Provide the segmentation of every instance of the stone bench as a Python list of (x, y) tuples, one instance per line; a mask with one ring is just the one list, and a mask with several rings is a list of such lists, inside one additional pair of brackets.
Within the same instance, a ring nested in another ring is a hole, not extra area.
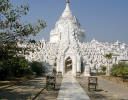
[(56, 83), (56, 77), (53, 73), (52, 75), (47, 75), (46, 78), (46, 88), (49, 89), (50, 88), (55, 89)]
[(57, 78), (58, 77), (62, 78), (62, 72), (58, 72), (57, 74)]
[(94, 89), (96, 91), (98, 83), (98, 78), (96, 77), (88, 77), (88, 90), (91, 91), (89, 90)]

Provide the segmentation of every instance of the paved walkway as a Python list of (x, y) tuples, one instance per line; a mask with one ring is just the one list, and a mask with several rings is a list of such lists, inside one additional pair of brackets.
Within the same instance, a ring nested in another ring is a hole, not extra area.
[(61, 85), (60, 90), (58, 95), (57, 100), (90, 100), (88, 95), (87, 95), (83, 89), (79, 84), (75, 78), (71, 75), (71, 72), (68, 72), (68, 73), (64, 75)]

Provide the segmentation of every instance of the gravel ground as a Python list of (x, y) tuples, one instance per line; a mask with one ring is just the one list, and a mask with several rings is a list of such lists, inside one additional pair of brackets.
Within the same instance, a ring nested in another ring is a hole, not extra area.
[(33, 80), (26, 81), (16, 84), (11, 84), (10, 86), (10, 82), (6, 81), (0, 81), (1, 85), (0, 86), (0, 100), (31, 100), (43, 89), (44, 89), (38, 97), (37, 96), (36, 100), (55, 100), (58, 94), (59, 89), (61, 82), (62, 78), (57, 78), (57, 83), (56, 88), (55, 90), (51, 90), (47, 91), (47, 90), (43, 88), (45, 88), (46, 84), (46, 78), (44, 77), (38, 77), (40, 78), (31, 79)]
[(44, 89), (41, 93), (37, 98), (36, 100), (56, 100), (56, 99), (58, 95), (61, 84), (62, 80), (62, 78), (57, 77), (56, 80), (56, 86), (55, 90), (50, 89), (52, 90), (49, 89), (49, 90)]
[[(7, 81), (0, 81), (0, 100), (32, 100), (38, 93), (39, 95), (35, 100), (56, 100), (56, 99), (58, 95), (59, 89), (61, 84), (62, 78), (57, 78), (56, 90), (48, 90), (44, 89), (44, 87), (45, 88), (46, 81), (45, 77), (40, 77), (31, 80), (19, 83), (14, 85)], [(87, 77), (81, 77), (76, 79), (78, 80), (78, 81), (83, 88), (87, 93), (89, 96), (91, 100), (128, 100), (128, 87), (125, 87), (120, 84), (121, 83), (111, 81), (103, 78), (104, 77), (98, 77), (98, 86), (97, 91), (88, 91), (88, 82)], [(44, 90), (39, 94), (39, 93), (43, 88)]]
[(110, 81), (102, 78), (103, 77), (98, 77), (98, 87), (96, 91), (90, 90), (92, 91), (88, 91), (88, 78), (86, 77), (81, 77), (76, 79), (78, 80), (80, 84), (84, 89), (87, 93), (91, 99), (92, 100), (128, 100), (128, 88), (126, 87), (124, 87), (117, 83), (113, 82)]

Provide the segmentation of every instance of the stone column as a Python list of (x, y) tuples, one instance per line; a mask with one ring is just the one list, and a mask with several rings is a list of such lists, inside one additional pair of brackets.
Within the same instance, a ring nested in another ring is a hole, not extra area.
[(65, 71), (65, 65), (64, 56), (61, 56), (61, 65), (60, 63), (61, 67), (62, 75), (64, 75)]
[(77, 71), (75, 72), (81, 72), (81, 60), (79, 55), (77, 55)]
[(77, 67), (76, 69), (77, 65), (77, 62), (75, 54), (72, 58), (72, 73), (75, 77), (76, 75), (76, 71)]
[(57, 61), (57, 72), (60, 72), (60, 67), (59, 69), (60, 64), (58, 58)]
[(84, 76), (90, 76), (90, 65), (88, 64), (85, 65)]
[(61, 69), (61, 57), (59, 55), (57, 58), (57, 72), (62, 72)]

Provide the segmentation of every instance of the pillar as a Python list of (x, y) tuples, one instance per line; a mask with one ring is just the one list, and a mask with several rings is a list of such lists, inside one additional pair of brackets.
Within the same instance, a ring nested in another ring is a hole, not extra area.
[(81, 60), (79, 55), (77, 55), (77, 71), (75, 72), (81, 72)]

